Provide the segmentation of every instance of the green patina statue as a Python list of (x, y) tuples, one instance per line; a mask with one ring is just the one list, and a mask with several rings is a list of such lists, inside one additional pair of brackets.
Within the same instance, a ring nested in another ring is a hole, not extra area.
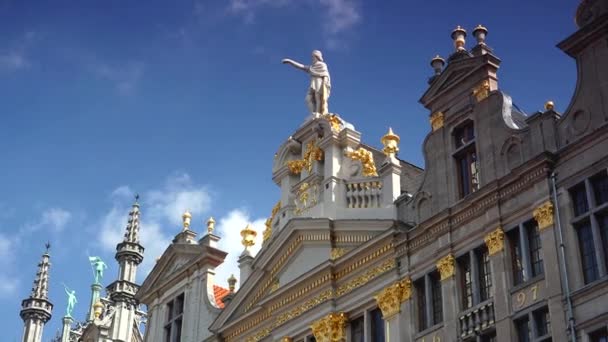
[(95, 284), (100, 284), (101, 278), (102, 280), (104, 270), (108, 268), (108, 266), (103, 262), (101, 258), (97, 256), (93, 256), (95, 257), (89, 257), (89, 260), (93, 269), (94, 273), (94, 278)]
[(66, 317), (72, 317), (72, 313), (75, 305), (77, 302), (76, 294), (75, 290), (71, 290), (64, 284), (63, 283), (65, 291), (68, 296), (68, 302), (66, 310)]

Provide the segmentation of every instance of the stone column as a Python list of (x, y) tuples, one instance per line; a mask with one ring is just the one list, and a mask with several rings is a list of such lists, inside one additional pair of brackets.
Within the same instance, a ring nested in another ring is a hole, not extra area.
[[(440, 274), (443, 308), (443, 313), (444, 331), (449, 335), (445, 337), (450, 341), (457, 341), (458, 334), (452, 333), (458, 331), (458, 318), (457, 287), (455, 275), (455, 257), (451, 254), (449, 254), (439, 260), (436, 265)], [(427, 296), (427, 303), (433, 299)]]
[(547, 299), (549, 313), (551, 317), (551, 336), (560, 336), (568, 329), (565, 313), (567, 309), (563, 304), (562, 295), (562, 283), (560, 265), (561, 261), (559, 255), (559, 248), (554, 229), (554, 218), (553, 205), (551, 201), (546, 201), (533, 211), (533, 215), (538, 225), (541, 243), (546, 290), (545, 295)]
[(401, 178), (401, 167), (396, 159), (387, 159), (387, 162), (380, 167), (379, 173), (383, 183), (382, 186), (382, 207), (387, 207), (393, 205), (395, 199), (401, 195), (401, 186), (400, 182)]
[(505, 243), (504, 240), (504, 232), (500, 226), (486, 236), (484, 240), (488, 248), (492, 278), (492, 285), (497, 342), (510, 342), (512, 334), (511, 331), (512, 323), (509, 316), (510, 310), (509, 273), (507, 258), (507, 254), (504, 250)]
[(410, 338), (406, 326), (406, 322), (402, 319), (401, 310), (402, 304), (411, 298), (412, 288), (411, 278), (405, 278), (385, 288), (374, 297), (376, 300), (379, 308), (381, 309), (385, 323), (386, 341), (403, 341)]
[(73, 318), (69, 316), (64, 316), (63, 318), (63, 322), (61, 342), (69, 342), (70, 340), (70, 334), (71, 326), (73, 322)]

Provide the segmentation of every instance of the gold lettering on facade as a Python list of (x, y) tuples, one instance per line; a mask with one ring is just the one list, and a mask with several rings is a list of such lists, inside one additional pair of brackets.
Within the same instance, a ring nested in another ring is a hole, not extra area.
[(325, 317), (313, 323), (311, 326), (312, 332), (317, 342), (346, 342), (346, 327), (348, 320), (346, 315), (343, 311), (339, 313), (331, 313)]
[(406, 278), (389, 286), (384, 289), (374, 297), (378, 305), (382, 312), (384, 320), (387, 320), (400, 312), (401, 303), (407, 300), (411, 297), (411, 278)]
[(501, 227), (500, 227), (495, 230), (487, 235), (484, 240), (487, 246), (489, 255), (491, 256), (504, 250), (504, 232)]
[(430, 116), (430, 122), (432, 129), (433, 132), (443, 127), (444, 123), (444, 113), (439, 111), (434, 113)]
[(442, 281), (451, 278), (455, 273), (455, 259), (453, 255), (452, 254), (448, 254), (448, 255), (441, 259), (436, 263), (437, 269), (439, 270), (440, 274), (440, 278)]
[(324, 155), (323, 150), (318, 147), (315, 140), (310, 140), (306, 146), (303, 158), (304, 159), (298, 160), (287, 161), (287, 165), (289, 169), (292, 174), (300, 174), (303, 169), (306, 169), (310, 174), (314, 161), (322, 161)]
[(378, 176), (372, 152), (361, 147), (356, 150), (346, 153), (346, 156), (353, 160), (357, 160), (361, 162), (363, 169), (361, 174), (365, 177), (376, 177)]
[(554, 221), (554, 210), (553, 205), (551, 201), (547, 201), (533, 211), (533, 215), (538, 224), (539, 230), (542, 230), (549, 227), (553, 225)]
[(479, 102), (488, 97), (490, 89), (490, 84), (488, 80), (484, 80), (478, 86), (473, 89), (473, 94), (476, 98), (477, 102)]

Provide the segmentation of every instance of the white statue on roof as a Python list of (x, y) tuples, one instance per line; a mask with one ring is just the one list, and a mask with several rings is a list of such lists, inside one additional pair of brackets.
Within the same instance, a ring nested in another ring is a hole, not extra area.
[(329, 97), (331, 88), (331, 83), (330, 76), (327, 65), (323, 60), (322, 52), (315, 50), (312, 53), (312, 65), (305, 65), (290, 59), (283, 59), (282, 63), (291, 65), (296, 68), (306, 72), (311, 75), (311, 81), (306, 96), (306, 101), (309, 111), (316, 116), (326, 114), (328, 113), (328, 108), (327, 101)]

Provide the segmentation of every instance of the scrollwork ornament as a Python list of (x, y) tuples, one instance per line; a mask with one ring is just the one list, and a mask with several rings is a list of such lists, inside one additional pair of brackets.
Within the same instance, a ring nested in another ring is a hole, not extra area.
[(436, 266), (440, 273), (440, 277), (441, 281), (448, 279), (454, 276), (455, 272), (455, 259), (453, 255), (452, 254), (448, 254), (448, 255), (442, 258), (437, 262)]
[(552, 226), (554, 222), (554, 209), (553, 205), (551, 201), (547, 201), (533, 211), (533, 215), (535, 220), (537, 221), (539, 230), (543, 230), (544, 229)]
[(487, 235), (484, 239), (488, 250), (489, 255), (491, 256), (500, 252), (504, 250), (504, 232), (501, 227), (500, 227), (495, 230)]
[(361, 147), (356, 150), (348, 152), (347, 151), (346, 156), (353, 160), (357, 160), (361, 162), (363, 169), (361, 174), (365, 177), (377, 177), (378, 175), (373, 157), (372, 152)]
[(313, 334), (318, 342), (342, 342), (346, 341), (346, 326), (348, 321), (346, 313), (342, 312), (338, 313), (331, 313), (325, 317), (313, 323), (311, 327)]

